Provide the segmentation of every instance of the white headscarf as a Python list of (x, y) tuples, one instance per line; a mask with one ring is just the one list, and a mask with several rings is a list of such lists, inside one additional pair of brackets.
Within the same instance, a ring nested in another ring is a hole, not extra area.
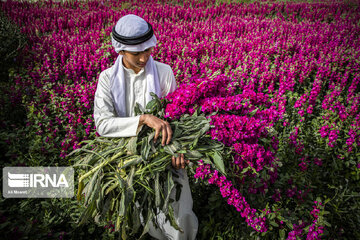
[[(123, 55), (119, 55), (111, 69), (111, 75), (110, 79), (111, 93), (113, 97), (115, 105), (115, 109), (119, 117), (126, 117), (126, 87), (122, 59)], [(148, 31), (148, 24), (143, 18), (130, 14), (119, 19), (115, 27), (116, 34), (126, 37), (136, 37), (141, 35)], [(155, 63), (151, 55), (145, 67), (147, 89), (146, 102), (147, 104), (152, 98), (149, 93), (152, 92), (161, 98), (161, 92), (157, 70)], [(123, 50), (135, 52), (141, 52), (151, 47), (155, 47), (157, 40), (154, 34), (150, 39), (142, 43), (135, 45), (126, 45), (115, 40), (112, 35), (112, 44), (117, 53)]]

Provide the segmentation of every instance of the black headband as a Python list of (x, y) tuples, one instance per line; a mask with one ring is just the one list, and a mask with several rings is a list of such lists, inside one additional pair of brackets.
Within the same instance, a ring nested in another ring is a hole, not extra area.
[(138, 36), (132, 37), (128, 37), (117, 34), (115, 30), (115, 25), (112, 30), (112, 35), (115, 40), (123, 44), (130, 45), (135, 45), (140, 44), (150, 39), (153, 35), (153, 30), (151, 25), (147, 22), (148, 26), (148, 30), (143, 34)]

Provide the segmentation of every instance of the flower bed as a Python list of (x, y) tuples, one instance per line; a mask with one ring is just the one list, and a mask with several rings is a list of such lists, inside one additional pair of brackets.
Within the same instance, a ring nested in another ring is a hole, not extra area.
[[(117, 19), (128, 13), (140, 15), (153, 25), (158, 41), (153, 57), (172, 66), (179, 88), (166, 98), (170, 101), (165, 112), (169, 120), (187, 113), (192, 114), (199, 108), (206, 114), (217, 113), (210, 117), (213, 127), (208, 134), (232, 149), (230, 161), (226, 163), (227, 179), (200, 163), (197, 176), (215, 186), (227, 200), (221, 203), (231, 205), (250, 226), (241, 228), (242, 234), (259, 235), (264, 237), (293, 239), (297, 236), (309, 239), (349, 237), (359, 237), (356, 228), (360, 223), (359, 181), (360, 177), (360, 112), (358, 106), (360, 102), (360, 16), (356, 2), (288, 3), (276, 2), (236, 3), (226, 4), (219, 1), (187, 1), (180, 3), (151, 1), (130, 3), (125, 1), (41, 2), (32, 3), (9, 1), (0, 3), (2, 10), (18, 25), (29, 40), (22, 72), (13, 72), (15, 86), (11, 101), (20, 102), (27, 108), (27, 131), (31, 154), (38, 156), (60, 156), (64, 165), (66, 154), (79, 147), (81, 141), (96, 136), (92, 114), (93, 98), (99, 73), (114, 62), (116, 55), (111, 45), (110, 32)], [(38, 165), (53, 165), (55, 161), (45, 160)], [(206, 220), (206, 216), (199, 216), (200, 220)]]

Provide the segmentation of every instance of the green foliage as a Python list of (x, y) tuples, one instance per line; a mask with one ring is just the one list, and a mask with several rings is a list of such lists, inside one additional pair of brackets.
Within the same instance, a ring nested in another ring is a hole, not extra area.
[[(213, 140), (206, 134), (210, 127), (209, 120), (204, 116), (196, 114), (191, 116), (185, 115), (178, 120), (171, 121), (170, 125), (173, 130), (172, 142), (165, 146), (161, 146), (160, 141), (154, 142), (155, 131), (145, 125), (136, 137), (122, 138), (97, 138), (85, 141), (86, 145), (70, 154), (70, 162), (75, 162), (74, 167), (79, 167), (79, 184), (77, 198), (86, 206), (79, 219), (80, 226), (92, 219), (97, 223), (102, 224), (109, 221), (115, 221), (115, 232), (121, 232), (122, 240), (131, 237), (142, 238), (147, 232), (151, 221), (156, 225), (155, 217), (157, 213), (157, 209), (161, 209), (176, 230), (183, 231), (178, 225), (174, 217), (174, 211), (171, 202), (177, 200), (171, 198), (171, 192), (176, 188), (176, 195), (180, 196), (181, 187), (172, 177), (177, 174), (171, 170), (171, 157), (183, 153), (185, 159), (196, 162), (201, 159), (225, 174), (223, 144)], [(166, 100), (161, 101), (156, 95), (152, 94), (154, 99), (147, 104), (145, 112), (141, 112), (139, 106), (134, 109), (137, 114), (151, 114), (163, 119)], [(143, 226), (140, 221), (140, 210), (144, 218)]]
[(36, 239), (57, 239), (62, 236), (66, 239), (71, 238), (71, 239), (76, 238), (83, 239), (87, 238), (98, 239), (102, 239), (107, 236), (104, 228), (93, 225), (85, 225), (78, 229), (76, 220), (80, 214), (81, 207), (76, 200), (68, 199), (7, 199), (1, 198), (0, 203), (1, 207), (0, 216), (1, 220), (0, 225), (0, 231), (7, 234), (1, 239), (21, 239), (25, 238)]
[(21, 51), (26, 44), (26, 39), (24, 35), (20, 33), (20, 29), (17, 25), (12, 23), (0, 9), (0, 57), (1, 55), (0, 62), (0, 78), (2, 83), (8, 81), (9, 76), (9, 72), (8, 72), (10, 68), (14, 68), (18, 63), (16, 59), (21, 53)]
[(225, 199), (221, 195), (216, 186), (207, 184), (199, 180), (195, 180), (194, 178), (189, 178), (191, 187), (194, 207), (192, 207), (199, 221), (199, 229), (197, 239), (205, 240), (210, 239), (218, 240), (223, 239), (256, 239), (256, 237), (248, 238), (248, 236), (252, 235), (256, 232), (246, 226), (248, 225), (239, 217), (239, 213), (231, 206), (227, 204)]
[[(351, 127), (351, 117), (344, 121), (339, 121), (339, 116), (330, 111), (325, 111), (316, 107), (311, 115), (306, 113), (303, 118), (296, 112), (300, 109), (293, 108), (294, 104), (301, 97), (296, 93), (289, 92), (287, 104), (286, 120), (290, 124), (286, 126), (279, 122), (275, 125), (275, 129), (278, 133), (279, 145), (277, 155), (280, 160), (279, 176), (277, 181), (270, 191), (279, 190), (283, 193), (292, 188), (306, 192), (307, 189), (314, 189), (302, 197), (296, 196), (285, 199), (284, 198), (276, 205), (283, 218), (284, 222), (290, 221), (294, 222), (296, 218), (299, 219), (296, 215), (303, 216), (304, 212), (310, 212), (313, 204), (311, 200), (319, 197), (322, 201), (326, 210), (321, 220), (328, 230), (325, 230), (324, 237), (328, 238), (357, 239), (360, 237), (358, 233), (353, 231), (360, 223), (360, 207), (359, 194), (360, 190), (359, 171), (355, 163), (359, 161), (359, 149), (355, 148), (352, 152), (348, 152), (346, 141), (347, 137), (346, 134)], [(326, 125), (326, 123), (335, 123), (336, 129), (340, 130), (339, 137), (336, 141), (337, 147), (329, 147), (329, 139), (321, 137), (319, 132), (320, 126)], [(295, 147), (290, 139), (292, 134), (294, 134), (294, 126), (298, 127), (297, 142)], [(302, 159), (305, 159), (307, 167), (306, 171), (299, 171)], [(322, 164), (319, 166), (315, 163), (316, 159), (321, 159)], [(319, 98), (324, 95), (324, 92), (320, 92)], [(345, 98), (340, 97), (340, 101), (346, 101)], [(299, 147), (302, 149), (301, 153), (296, 149)], [(303, 86), (304, 92), (309, 88)], [(348, 92), (344, 89), (343, 93)]]
[[(14, 160), (23, 155), (25, 149), (18, 149), (19, 144), (21, 144), (21, 138), (18, 137), (25, 134), (23, 127), (24, 124), (25, 110), (20, 104), (21, 100), (17, 99), (21, 96), (14, 96), (11, 94), (14, 90), (14, 85), (12, 76), (14, 71), (21, 62), (18, 58), (26, 43), (26, 39), (24, 35), (20, 33), (20, 29), (16, 24), (12, 23), (2, 11), (0, 11), (0, 83), (0, 122), (1, 126), (0, 131), (0, 155), (1, 159), (10, 159)], [(23, 163), (23, 161), (16, 160), (15, 164)], [(4, 166), (5, 163), (2, 160), (0, 166)]]

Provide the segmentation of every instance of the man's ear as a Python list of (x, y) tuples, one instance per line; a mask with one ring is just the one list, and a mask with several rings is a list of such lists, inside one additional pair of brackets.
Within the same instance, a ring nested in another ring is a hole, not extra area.
[(120, 50), (119, 53), (120, 55), (124, 55), (125, 53), (125, 51), (124, 50)]

